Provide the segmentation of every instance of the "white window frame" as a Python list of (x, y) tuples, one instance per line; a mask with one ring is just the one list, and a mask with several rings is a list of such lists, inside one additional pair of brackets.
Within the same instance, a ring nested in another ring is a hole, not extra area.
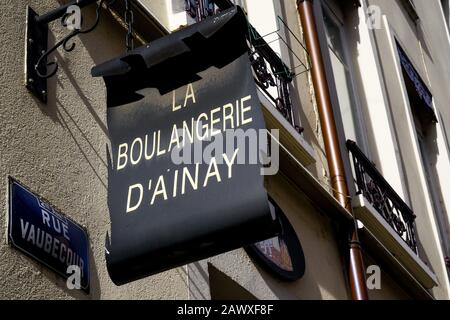
[[(352, 111), (354, 118), (356, 128), (355, 129), (356, 133), (361, 135), (357, 143), (361, 150), (371, 159), (371, 153), (368, 144), (368, 140), (363, 111), (358, 89), (354, 78), (355, 73), (348, 47), (348, 41), (344, 31), (344, 17), (342, 12), (335, 0), (321, 0), (321, 17), (326, 15), (339, 27), (340, 33), (340, 37), (342, 40), (342, 44), (345, 62), (343, 61), (344, 65), (348, 68), (348, 72), (350, 77), (350, 83), (349, 83), (353, 101)], [(331, 59), (327, 51), (327, 59)], [(331, 65), (331, 61), (327, 62)], [(326, 28), (324, 24), (324, 31)], [(342, 126), (342, 123), (338, 124)]]

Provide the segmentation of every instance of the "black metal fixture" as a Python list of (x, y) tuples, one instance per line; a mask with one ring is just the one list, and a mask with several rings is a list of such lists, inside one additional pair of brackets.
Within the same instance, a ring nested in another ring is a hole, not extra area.
[(125, 7), (124, 18), (127, 29), (126, 40), (126, 46), (127, 52), (128, 52), (134, 49), (133, 29), (134, 19), (134, 14), (131, 8), (131, 0), (125, 0)]
[(96, 0), (73, 0), (68, 3), (43, 15), (38, 15), (31, 7), (27, 6), (26, 29), (26, 56), (25, 63), (26, 87), (43, 103), (47, 103), (47, 79), (55, 75), (58, 70), (58, 64), (54, 61), (48, 62), (48, 56), (62, 46), (65, 51), (69, 52), (73, 51), (75, 47), (75, 43), (68, 42), (77, 35), (89, 33), (95, 29), (99, 23), (101, 10), (104, 3), (107, 2), (107, 5), (111, 5), (115, 0), (100, 0), (97, 6), (96, 15), (96, 19), (92, 26), (84, 29), (78, 28), (75, 29), (65, 37), (57, 42), (54, 46), (48, 49), (48, 24), (57, 19), (61, 18), (61, 25), (66, 26), (68, 16), (70, 16), (68, 9), (76, 4), (80, 9), (96, 2)]

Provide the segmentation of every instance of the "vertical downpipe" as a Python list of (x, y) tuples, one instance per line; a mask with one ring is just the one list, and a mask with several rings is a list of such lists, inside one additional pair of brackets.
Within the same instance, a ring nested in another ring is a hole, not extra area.
[[(340, 203), (344, 207), (353, 215), (349, 192), (345, 176), (342, 154), (341, 154), (337, 132), (324, 65), (322, 57), (313, 6), (313, 0), (297, 0), (297, 6), (303, 29), (307, 49), (310, 55), (312, 67), (312, 79), (317, 98), (317, 102), (326, 153), (334, 196)], [(366, 284), (365, 273), (360, 242), (358, 236), (356, 218), (351, 229), (351, 234), (349, 238), (349, 248), (350, 252), (349, 261), (349, 281), (353, 300), (368, 300), (368, 293)]]

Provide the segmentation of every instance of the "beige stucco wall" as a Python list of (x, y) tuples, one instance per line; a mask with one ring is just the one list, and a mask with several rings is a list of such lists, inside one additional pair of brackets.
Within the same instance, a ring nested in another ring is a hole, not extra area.
[[(0, 248), (0, 298), (40, 299), (81, 298), (111, 298), (162, 299), (187, 298), (186, 275), (181, 268), (118, 288), (109, 280), (104, 259), (105, 236), (109, 227), (109, 217), (106, 202), (107, 173), (106, 146), (108, 140), (106, 128), (106, 99), (103, 81), (90, 75), (91, 67), (124, 52), (124, 33), (111, 18), (103, 19), (95, 31), (74, 40), (78, 47), (70, 54), (59, 50), (56, 56), (61, 65), (56, 77), (49, 79), (49, 101), (47, 105), (41, 104), (28, 92), (23, 83), (24, 36), (26, 5), (30, 5), (39, 13), (44, 13), (60, 5), (55, 0), (6, 0), (0, 2), (2, 53), (0, 57), (0, 210), (1, 239)], [(36, 192), (47, 199), (64, 213), (88, 228), (91, 248), (91, 292), (89, 296), (65, 290), (65, 283), (51, 272), (9, 247), (6, 242), (6, 229), (7, 211), (6, 200), (8, 175), (15, 177)], [(56, 22), (51, 24), (52, 37), (59, 39), (68, 33)], [(94, 8), (88, 8), (85, 22), (91, 24), (94, 15)]]

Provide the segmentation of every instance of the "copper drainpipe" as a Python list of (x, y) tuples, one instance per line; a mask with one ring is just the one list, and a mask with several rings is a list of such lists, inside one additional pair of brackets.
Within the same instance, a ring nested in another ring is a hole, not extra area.
[[(313, 0), (297, 0), (297, 6), (301, 21), (306, 42), (306, 46), (309, 53), (312, 65), (312, 78), (316, 96), (320, 120), (331, 180), (334, 196), (340, 203), (344, 207), (353, 215), (349, 192), (345, 176), (342, 154), (340, 150), (336, 126), (327, 82), (324, 64), (322, 57), (314, 13), (313, 6)], [(361, 245), (358, 236), (356, 219), (354, 221), (349, 242), (350, 251), (349, 266), (349, 281), (353, 300), (368, 300), (368, 295), (365, 277), (365, 273), (361, 249)]]

